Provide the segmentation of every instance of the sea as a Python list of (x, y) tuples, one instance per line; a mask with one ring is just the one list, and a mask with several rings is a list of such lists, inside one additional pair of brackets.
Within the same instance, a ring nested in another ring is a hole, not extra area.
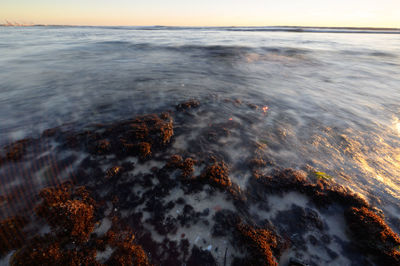
[[(262, 156), (269, 162), (265, 168), (293, 169), (306, 172), (312, 170), (355, 192), (384, 214), (385, 220), (394, 232), (400, 233), (400, 29), (319, 28), (305, 27), (168, 27), (160, 26), (138, 27), (40, 26), (27, 27), (0, 27), (0, 146), (4, 147), (21, 139), (40, 139), (43, 131), (54, 128), (77, 132), (84, 130), (92, 125), (112, 123), (148, 113), (176, 112), (176, 104), (195, 99), (201, 105), (191, 111), (190, 133), (172, 138), (172, 149), (177, 153), (197, 153), (191, 142), (198, 141), (196, 149), (213, 150), (229, 164), (231, 181), (244, 189), (252, 173), (239, 167), (252, 156), (249, 142), (263, 144)], [(36, 195), (39, 190), (49, 185), (45, 162), (42, 170), (32, 173), (23, 166), (30, 162), (24, 161), (10, 174), (13, 162), (0, 167), (1, 194), (5, 195), (15, 187), (23, 186), (27, 179), (31, 179), (27, 194)], [(342, 255), (341, 246), (333, 241), (330, 246), (339, 256), (322, 255), (321, 251), (311, 245), (300, 255), (292, 251), (287, 257), (293, 256), (309, 265), (353, 265), (350, 258)], [(261, 211), (255, 207), (249, 211), (272, 221), (276, 213), (287, 209), (294, 204), (305, 205), (306, 200), (303, 195), (291, 191), (287, 196), (274, 196), (269, 200), (271, 212)], [(207, 243), (197, 243), (202, 228), (183, 229), (191, 243), (211, 252), (221, 266), (227, 263), (225, 246), (216, 251), (208, 247), (225, 244), (204, 233)], [(220, 138), (213, 143), (204, 142), (199, 132), (209, 125), (233, 120), (241, 129)], [(215, 195), (213, 199), (202, 193), (199, 201), (191, 199), (192, 204), (211, 209), (210, 220), (213, 213), (225, 207), (233, 211), (236, 207)], [(336, 222), (334, 216), (319, 215), (339, 233), (331, 233), (344, 241), (346, 237), (343, 219)], [(76, 162), (69, 164), (68, 171), (53, 178), (65, 181), (87, 154), (75, 151)], [(162, 162), (151, 160), (143, 163), (135, 159), (136, 168), (148, 174), (153, 167), (162, 167)], [(54, 153), (57, 158), (67, 157), (62, 149), (56, 149), (56, 141), (47, 145), (43, 154)], [(21, 210), (2, 210), (2, 219)], [(162, 236), (156, 235), (152, 240), (162, 242)], [(151, 232), (151, 225), (143, 226)], [(129, 209), (123, 214), (129, 216)]]

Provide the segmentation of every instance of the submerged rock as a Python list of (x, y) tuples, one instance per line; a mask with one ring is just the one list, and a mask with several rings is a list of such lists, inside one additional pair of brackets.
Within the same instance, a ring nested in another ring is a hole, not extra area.
[(251, 169), (257, 168), (261, 168), (266, 166), (267, 164), (268, 163), (261, 158), (254, 158), (248, 161), (250, 162), (248, 163)]
[(196, 100), (190, 100), (188, 101), (177, 105), (176, 108), (179, 111), (181, 111), (189, 109), (198, 107), (200, 104), (200, 102)]
[(111, 145), (110, 141), (106, 139), (102, 139), (102, 140), (97, 141), (96, 146), (96, 150), (98, 154), (106, 154), (110, 152), (111, 150)]
[(213, 218), (214, 222), (215, 221), (214, 225), (212, 229), (212, 235), (215, 237), (226, 237), (230, 236), (235, 237), (236, 225), (242, 222), (240, 216), (236, 213), (232, 211), (228, 210), (222, 210), (218, 212), (217, 212)]
[[(10, 261), (11, 265), (104, 265), (96, 259), (97, 250), (104, 251), (107, 246), (111, 247), (113, 251), (108, 258), (106, 258), (105, 265), (150, 265), (149, 260), (146, 253), (140, 245), (134, 243), (135, 237), (131, 231), (117, 226), (118, 220), (113, 218), (112, 227), (108, 231), (104, 237), (99, 237), (93, 233), (95, 222), (95, 208), (96, 204), (84, 187), (75, 187), (67, 183), (57, 187), (47, 188), (41, 191), (42, 202), (35, 209), (38, 216), (43, 217), (51, 228), (51, 232), (41, 236), (35, 236), (32, 238), (23, 239), (10, 248), (19, 248), (12, 257)], [(2, 224), (11, 224), (7, 221), (3, 221)]]
[[(93, 265), (97, 266), (104, 265), (135, 265), (146, 266), (150, 265), (147, 255), (142, 247), (133, 243), (134, 235), (129, 232), (119, 232), (109, 231), (104, 239), (95, 238), (86, 244), (82, 243), (75, 245), (71, 242), (65, 242), (62, 238), (58, 238), (51, 235), (47, 235), (43, 237), (36, 237), (31, 240), (21, 249), (14, 254), (10, 261), (10, 265)], [(107, 258), (104, 264), (99, 262), (96, 257), (97, 250), (104, 250), (106, 245), (111, 246), (114, 250), (108, 259)]]
[(180, 169), (181, 171), (181, 175), (184, 179), (188, 179), (192, 178), (194, 171), (194, 167), (197, 162), (197, 161), (191, 158), (186, 158), (184, 161), (181, 155), (172, 155), (166, 165), (167, 168), (176, 169)]
[(106, 171), (106, 178), (110, 179), (111, 178), (119, 177), (122, 173), (124, 169), (123, 167), (119, 166), (115, 166), (113, 167), (112, 167)]
[(5, 158), (2, 160), (14, 161), (18, 161), (22, 159), (25, 154), (27, 146), (31, 144), (32, 143), (32, 139), (24, 139), (15, 142), (9, 145), (8, 145), (4, 148), (5, 150)]
[(285, 169), (283, 170), (273, 172), (272, 175), (262, 175), (257, 172), (254, 172), (254, 176), (250, 181), (250, 185), (255, 194), (276, 193), (280, 193), (292, 191), (296, 191), (304, 194), (310, 197), (317, 206), (324, 206), (335, 203), (340, 204), (346, 207), (350, 206), (361, 207), (368, 207), (369, 205), (365, 200), (353, 192), (349, 189), (335, 183), (331, 180), (325, 179), (317, 179), (316, 182), (311, 182), (303, 172), (292, 170), (294, 169)]
[(0, 222), (0, 256), (3, 255), (12, 250), (20, 247), (24, 244), (26, 235), (23, 229), (28, 222), (26, 218), (19, 216), (14, 216), (16, 217), (9, 218)]
[(94, 154), (103, 155), (113, 153), (121, 156), (136, 155), (143, 159), (149, 158), (154, 150), (160, 149), (170, 142), (170, 140), (174, 133), (172, 120), (169, 115), (163, 114), (161, 119), (157, 114), (150, 114), (148, 115), (138, 116), (135, 118), (121, 122), (108, 125), (101, 125), (96, 128), (97, 132), (87, 132), (87, 134), (78, 134), (74, 136), (74, 139), (78, 139), (78, 142), (87, 143), (87, 148), (90, 153)]
[(16, 251), (9, 263), (14, 266), (21, 265), (92, 265), (96, 266), (101, 264), (96, 261), (96, 249), (85, 249), (81, 250), (75, 249), (63, 249), (60, 241), (50, 236), (44, 237), (36, 237), (29, 242), (21, 249)]
[(202, 250), (196, 246), (192, 249), (191, 255), (187, 262), (187, 265), (200, 266), (214, 266), (218, 265), (217, 263), (210, 252), (207, 250)]
[(151, 144), (147, 142), (141, 142), (138, 144), (138, 148), (139, 154), (141, 159), (145, 159), (151, 156)]

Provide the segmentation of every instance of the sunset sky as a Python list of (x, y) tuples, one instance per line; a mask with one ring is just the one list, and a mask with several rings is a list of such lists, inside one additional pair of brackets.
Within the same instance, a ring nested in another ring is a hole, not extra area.
[(391, 27), (400, 27), (400, 0), (274, 0), (206, 0), (198, 1), (176, 0), (148, 0), (144, 1), (128, 0), (70, 0), (66, 1), (54, 0), (1, 0), (0, 7), (0, 24), (8, 20), (13, 22), (43, 24), (84, 25), (165, 25), (188, 26), (261, 26), (284, 25), (314, 26)]

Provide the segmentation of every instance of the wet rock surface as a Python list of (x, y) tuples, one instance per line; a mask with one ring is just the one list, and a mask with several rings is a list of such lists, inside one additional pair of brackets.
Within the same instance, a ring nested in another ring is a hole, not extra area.
[(104, 236), (100, 237), (93, 232), (96, 219), (95, 215), (97, 203), (90, 196), (88, 191), (83, 187), (76, 187), (68, 183), (58, 186), (44, 189), (39, 193), (43, 200), (35, 209), (37, 216), (43, 218), (50, 227), (50, 232), (42, 235), (30, 237), (27, 235), (20, 247), (13, 255), (10, 260), (11, 265), (100, 265), (104, 265), (96, 258), (96, 254), (103, 251), (108, 247), (113, 251), (110, 256), (104, 263), (106, 265), (150, 265), (146, 254), (142, 247), (134, 243), (135, 235), (128, 229), (122, 229), (115, 216), (112, 226)]
[(37, 206), (35, 210), (36, 214), (46, 220), (46, 222), (50, 225), (57, 236), (62, 237), (67, 237), (74, 241), (81, 242), (86, 242), (94, 227), (94, 201), (89, 196), (87, 191), (82, 187), (74, 188), (69, 183), (58, 188), (47, 188), (41, 191), (39, 195), (42, 199), (42, 203)]
[[(44, 265), (288, 265), (399, 265), (400, 238), (389, 226), (382, 215), (368, 201), (344, 186), (335, 183), (334, 179), (324, 173), (280, 168), (268, 158), (268, 145), (255, 141), (247, 128), (248, 124), (264, 121), (266, 111), (253, 104), (244, 104), (239, 100), (228, 101), (235, 108), (240, 108), (244, 112), (260, 112), (236, 121), (226, 114), (217, 121), (209, 119), (214, 113), (195, 99), (175, 106), (177, 112), (143, 115), (114, 123), (92, 125), (78, 132), (58, 128), (45, 131), (40, 138), (13, 143), (5, 147), (0, 168), (4, 173), (25, 162), (24, 172), (36, 173), (25, 176), (26, 184), (10, 185), (10, 193), (2, 195), (0, 205), (2, 212), (0, 254), (11, 265), (39, 264)], [(23, 210), (24, 216), (10, 215), (12, 209)], [(36, 154), (37, 147), (46, 147), (47, 151)], [(44, 163), (45, 167), (36, 167), (35, 161)], [(18, 197), (28, 191), (29, 197)], [(207, 122), (199, 125), (203, 118)]]
[(246, 264), (253, 265), (278, 265), (277, 260), (273, 253), (275, 253), (277, 257), (280, 255), (280, 251), (278, 247), (280, 246), (279, 239), (273, 232), (267, 229), (260, 229), (254, 228), (248, 225), (238, 224), (237, 229), (241, 236), (242, 240), (245, 244), (249, 252), (249, 256), (246, 260)]
[(203, 173), (202, 177), (206, 182), (210, 183), (215, 186), (222, 188), (228, 188), (233, 185), (232, 184), (232, 183), (228, 176), (228, 168), (225, 164), (224, 162), (217, 162), (212, 165), (206, 168), (205, 172)]
[(173, 134), (173, 121), (169, 114), (166, 113), (159, 116), (155, 114), (144, 115), (128, 120), (122, 122), (109, 125), (97, 125), (95, 129), (91, 130), (71, 136), (67, 140), (66, 145), (72, 147), (81, 146), (78, 144), (83, 144), (89, 153), (100, 155), (115, 154), (122, 158), (130, 155), (139, 156), (143, 159), (151, 158), (152, 150), (156, 151), (168, 144)]
[(197, 100), (191, 99), (193, 100), (186, 101), (188, 102), (181, 103), (176, 106), (176, 109), (179, 111), (184, 111), (184, 110), (198, 107), (200, 104), (201, 103)]
[(0, 255), (4, 255), (8, 252), (16, 248), (20, 248), (24, 244), (26, 236), (22, 229), (29, 222), (25, 218), (20, 216), (15, 216), (17, 217), (12, 217), (8, 219), (1, 221), (0, 226), (1, 245), (0, 246)]
[(379, 215), (372, 210), (365, 207), (358, 208), (352, 207), (346, 211), (346, 218), (350, 232), (350, 233), (354, 240), (356, 245), (362, 249), (366, 253), (375, 255), (378, 262), (388, 265), (400, 265), (400, 237), (395, 233), (391, 229), (384, 221), (384, 217)]

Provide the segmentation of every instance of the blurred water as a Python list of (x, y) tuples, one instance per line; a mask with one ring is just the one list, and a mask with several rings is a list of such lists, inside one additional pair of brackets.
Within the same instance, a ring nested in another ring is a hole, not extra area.
[[(301, 168), (308, 165), (335, 176), (338, 181), (369, 197), (373, 197), (384, 208), (390, 209), (392, 215), (400, 217), (399, 199), (400, 193), (400, 34), (352, 34), (348, 33), (267, 31), (261, 29), (243, 28), (188, 28), (82, 27), (0, 27), (0, 144), (30, 136), (37, 136), (45, 129), (69, 123), (78, 128), (89, 124), (131, 117), (136, 114), (165, 110), (181, 101), (193, 98), (204, 100), (208, 97), (234, 98), (269, 107), (266, 121), (248, 128), (254, 139), (268, 144), (268, 155), (282, 167)], [(219, 101), (215, 107), (218, 112), (241, 116), (229, 105)]]

